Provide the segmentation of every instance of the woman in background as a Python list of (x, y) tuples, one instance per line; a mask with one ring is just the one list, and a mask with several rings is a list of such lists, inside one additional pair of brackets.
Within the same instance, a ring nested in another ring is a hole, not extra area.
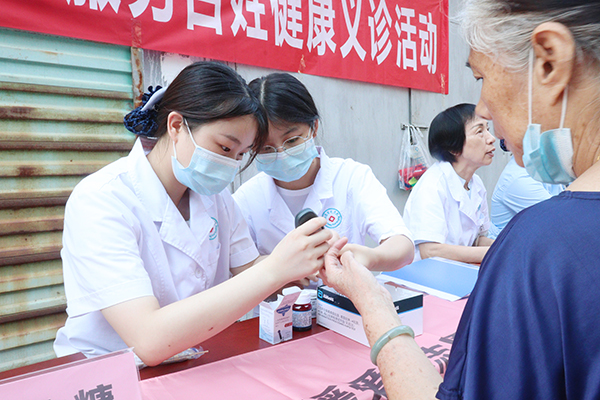
[(486, 235), (490, 225), (486, 190), (481, 179), (474, 173), (481, 167), (491, 164), (495, 149), (494, 144), (495, 140), (489, 131), (488, 122), (475, 114), (475, 104), (459, 104), (444, 111), (437, 115), (432, 122), (429, 131), (429, 152), (439, 161), (431, 166), (419, 180), (412, 190), (406, 203), (403, 216), (408, 228), (412, 232), (417, 248), (415, 260), (433, 257), (440, 257), (470, 263), (480, 263), (492, 242)]

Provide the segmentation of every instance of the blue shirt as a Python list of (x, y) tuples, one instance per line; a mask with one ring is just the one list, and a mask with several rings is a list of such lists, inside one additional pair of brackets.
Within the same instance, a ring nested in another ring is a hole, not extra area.
[(513, 218), (491, 247), (482, 263), (477, 284), (469, 299), (459, 325), (450, 355), (448, 370), (437, 394), (438, 399), (524, 399), (600, 399), (600, 192), (566, 192), (526, 209)]
[(527, 172), (525, 168), (520, 167), (515, 161), (512, 156), (498, 180), (493, 193), (491, 201), (491, 223), (488, 235), (491, 239), (495, 239), (502, 230), (507, 224), (518, 212), (539, 202), (558, 194), (564, 190), (564, 185), (542, 183), (533, 179)]

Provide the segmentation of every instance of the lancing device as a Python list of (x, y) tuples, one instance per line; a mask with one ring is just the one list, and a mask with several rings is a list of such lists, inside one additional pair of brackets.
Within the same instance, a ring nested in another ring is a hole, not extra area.
[(313, 218), (317, 217), (317, 215), (313, 210), (309, 208), (306, 208), (302, 210), (295, 216), (295, 226), (296, 228)]

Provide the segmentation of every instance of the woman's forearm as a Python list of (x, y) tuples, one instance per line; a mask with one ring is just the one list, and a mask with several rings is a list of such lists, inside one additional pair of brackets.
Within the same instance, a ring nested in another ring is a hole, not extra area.
[(156, 365), (168, 358), (215, 335), (233, 323), (273, 292), (274, 288), (281, 286), (284, 282), (276, 281), (272, 274), (266, 273), (265, 263), (270, 262), (266, 260), (261, 263), (220, 284), (200, 293), (162, 307), (158, 303), (155, 297), (149, 296), (124, 302), (103, 310), (103, 315), (128, 346), (133, 347), (136, 354), (149, 366)]
[(331, 237), (330, 231), (318, 229), (326, 223), (325, 218), (315, 218), (288, 234), (267, 258), (247, 269), (224, 282), (187, 298), (165, 305), (160, 305), (153, 295), (126, 301), (102, 310), (103, 315), (127, 345), (133, 347), (137, 355), (148, 365), (155, 365), (172, 356), (213, 336), (234, 322), (276, 290), (288, 282), (317, 273), (323, 266), (323, 256), (329, 247), (327, 242)]
[(378, 246), (374, 248), (353, 244), (346, 245), (342, 251), (344, 252), (349, 250), (353, 252), (354, 256), (361, 264), (366, 266), (369, 270), (376, 271), (392, 271), (400, 268), (412, 262), (414, 257), (414, 246), (411, 240), (407, 237), (403, 235), (395, 235), (385, 240)]
[[(399, 335), (388, 342), (380, 351), (377, 360), (377, 364), (381, 374), (388, 399), (434, 399), (442, 379), (440, 375), (412, 337), (405, 335)], [(354, 300), (363, 318), (363, 323), (367, 337), (371, 346), (387, 331), (401, 324), (390, 297), (374, 289), (370, 290), (366, 289), (362, 292), (371, 295)]]
[(477, 264), (481, 263), (490, 246), (464, 246), (454, 245), (432, 242), (426, 242), (418, 245), (420, 253), (422, 259), (433, 257), (440, 257), (463, 262)]

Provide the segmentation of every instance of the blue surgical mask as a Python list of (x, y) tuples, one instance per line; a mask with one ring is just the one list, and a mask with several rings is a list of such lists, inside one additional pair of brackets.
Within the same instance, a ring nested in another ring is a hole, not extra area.
[(172, 157), (172, 167), (174, 175), (179, 182), (200, 195), (211, 195), (219, 193), (227, 187), (233, 181), (242, 161), (232, 159), (215, 153), (198, 146), (195, 142), (185, 118), (184, 122), (194, 145), (195, 149), (188, 167), (183, 167), (177, 159), (175, 144), (173, 141), (174, 153)]
[[(303, 177), (308, 171), (312, 162), (318, 155), (314, 141), (312, 137), (306, 141), (302, 151), (295, 155), (292, 150), (287, 152), (281, 152), (257, 155), (257, 169), (267, 174), (277, 180), (287, 182), (293, 182)], [(259, 162), (263, 160), (264, 163)]]
[(567, 105), (568, 87), (565, 87), (559, 128), (541, 132), (541, 124), (532, 124), (532, 99), (533, 51), (531, 49), (529, 67), (529, 124), (523, 139), (523, 163), (529, 175), (534, 179), (541, 182), (553, 184), (569, 184), (576, 178), (573, 169), (573, 150), (571, 133), (570, 128), (563, 128)]

